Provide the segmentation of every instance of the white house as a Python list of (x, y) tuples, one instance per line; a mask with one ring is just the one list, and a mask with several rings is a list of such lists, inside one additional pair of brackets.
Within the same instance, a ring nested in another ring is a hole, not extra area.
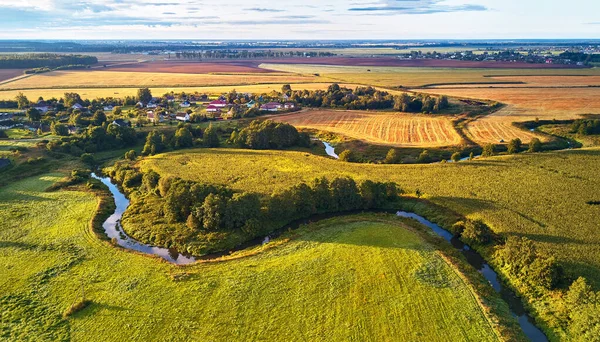
[(181, 113), (181, 112), (176, 114), (176, 120), (177, 120), (181, 121), (186, 122), (190, 121), (190, 115), (187, 113)]
[(106, 106), (103, 107), (104, 111), (109, 111), (109, 112), (114, 110), (114, 106), (110, 105)]
[(82, 104), (76, 103), (71, 107), (74, 110), (80, 110), (84, 109), (84, 106), (80, 105)]
[(296, 107), (295, 103), (289, 102), (288, 102), (284, 104), (284, 109), (295, 109)]
[(180, 107), (185, 108), (189, 108), (191, 106), (190, 102), (186, 101), (182, 102), (180, 105)]

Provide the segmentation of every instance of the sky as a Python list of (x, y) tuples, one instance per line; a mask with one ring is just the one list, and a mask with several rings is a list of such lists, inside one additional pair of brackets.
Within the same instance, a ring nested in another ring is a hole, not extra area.
[(104, 39), (108, 40), (133, 39), (356, 39), (536, 39), (600, 38), (600, 0), (572, 0), (567, 2), (556, 0), (290, 0), (235, 0), (231, 1), (197, 0), (79, 0), (0, 0), (0, 39)]

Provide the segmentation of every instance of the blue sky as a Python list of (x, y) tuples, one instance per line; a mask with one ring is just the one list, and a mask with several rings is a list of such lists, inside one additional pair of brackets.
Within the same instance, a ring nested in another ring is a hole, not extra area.
[(80, 0), (0, 0), (0, 39), (261, 39), (436, 39), (537, 38), (600, 38), (600, 0), (572, 0), (567, 2), (555, 0), (331, 0), (287, 0), (283, 1), (253, 0), (216, 1), (210, 0)]

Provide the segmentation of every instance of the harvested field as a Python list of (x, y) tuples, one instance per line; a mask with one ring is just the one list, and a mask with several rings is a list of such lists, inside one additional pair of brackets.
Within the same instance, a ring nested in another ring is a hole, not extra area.
[(108, 68), (110, 71), (133, 72), (171, 73), (201, 74), (214, 73), (273, 73), (274, 71), (258, 67), (259, 63), (250, 61), (230, 62), (207, 62), (161, 61), (159, 62), (133, 63), (126, 65), (120, 65)]
[[(519, 78), (527, 76), (539, 76), (550, 77), (558, 74), (568, 76), (590, 76), (600, 77), (600, 69), (563, 69), (559, 70), (547, 69), (466, 69), (402, 67), (380, 67), (292, 64), (273, 64), (261, 64), (262, 68), (284, 72), (290, 72), (308, 75), (315, 74), (342, 82), (388, 87), (429, 87), (437, 85), (445, 87), (453, 87), (474, 84), (480, 87), (485, 86), (495, 86), (500, 83), (509, 83), (528, 82)], [(499, 76), (515, 77), (516, 79), (495, 78)], [(555, 81), (549, 78), (548, 82)]]
[(22, 69), (0, 69), (0, 82), (4, 81), (23, 75), (24, 70)]
[(488, 77), (489, 81), (496, 81), (501, 83), (460, 84), (452, 85), (446, 85), (432, 86), (428, 88), (442, 89), (453, 88), (487, 88), (491, 87), (495, 88), (500, 87), (507, 87), (511, 88), (518, 87), (528, 88), (533, 87), (543, 87), (556, 88), (560, 87), (564, 88), (575, 87), (586, 87), (591, 86), (593, 87), (600, 86), (600, 76), (596, 75), (587, 75), (583, 76), (569, 75), (553, 75), (521, 76), (516, 75), (512, 76), (498, 76)]
[[(110, 97), (121, 98), (125, 96), (135, 96), (137, 93), (137, 87), (129, 87), (125, 88), (121, 87), (89, 88), (68, 88), (39, 89), (21, 90), (12, 90), (0, 91), (0, 100), (5, 100), (14, 99), (17, 94), (21, 92), (30, 98), (36, 99), (40, 96), (46, 98), (50, 98), (54, 97), (58, 98), (63, 97), (65, 92), (75, 92), (85, 99), (93, 99), (101, 97)], [(189, 93), (198, 92), (204, 94), (222, 94), (230, 91), (234, 89), (239, 92), (262, 93), (267, 93), (275, 90), (280, 91), (284, 83), (276, 83), (274, 84), (240, 85), (197, 87), (149, 87), (153, 94), (158, 95), (173, 92), (177, 93), (184, 92)], [(332, 83), (309, 83), (295, 84), (291, 83), (292, 89), (322, 90), (326, 89)], [(354, 88), (358, 85), (348, 84), (339, 84), (350, 88)]]
[(491, 115), (490, 117), (502, 117), (511, 122), (535, 120), (535, 118), (546, 119), (576, 119), (582, 114), (591, 114), (600, 113), (600, 88), (575, 88), (571, 89), (533, 88), (518, 89), (512, 88), (482, 88), (480, 89), (442, 89), (418, 90), (422, 92), (452, 96), (479, 99), (487, 99), (508, 104), (508, 108), (502, 110)]
[(332, 132), (373, 143), (406, 147), (432, 147), (458, 145), (462, 140), (454, 129), (452, 123), (447, 117), (398, 113), (354, 111), (316, 110), (314, 111), (306, 111), (293, 114), (275, 117), (274, 120), (288, 123), (300, 128), (314, 129)]
[(165, 73), (131, 72), (105, 71), (56, 71), (33, 76), (3, 84), (1, 90), (22, 89), (67, 88), (90, 88), (113, 87), (172, 87), (224, 85), (278, 83), (305, 83), (318, 81), (319, 77), (294, 75), (225, 75)]
[(508, 142), (513, 139), (518, 138), (524, 143), (528, 143), (532, 139), (536, 137), (543, 141), (547, 139), (544, 136), (533, 133), (519, 128), (513, 125), (511, 120), (501, 116), (489, 116), (491, 117), (482, 118), (467, 124), (467, 133), (472, 140), (482, 145), (488, 143), (496, 144), (503, 141)]

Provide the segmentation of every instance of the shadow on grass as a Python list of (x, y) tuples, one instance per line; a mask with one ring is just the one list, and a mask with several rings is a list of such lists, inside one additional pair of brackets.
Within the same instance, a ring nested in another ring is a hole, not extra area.
[(0, 248), (15, 248), (23, 250), (30, 250), (34, 249), (38, 247), (38, 245), (27, 243), (20, 242), (6, 241), (0, 241)]

